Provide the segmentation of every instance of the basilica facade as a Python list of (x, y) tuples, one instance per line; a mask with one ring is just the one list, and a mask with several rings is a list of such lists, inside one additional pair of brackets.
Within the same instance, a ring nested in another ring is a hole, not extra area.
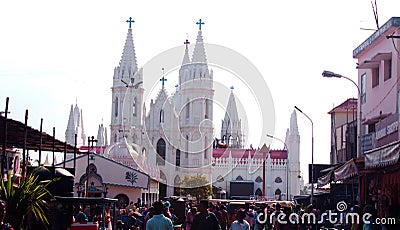
[[(178, 72), (178, 83), (172, 93), (168, 93), (165, 84), (165, 75), (160, 80), (162, 84), (155, 97), (146, 105), (145, 92), (144, 82), (148, 79), (143, 73), (143, 69), (138, 67), (131, 25), (128, 31), (121, 59), (112, 76), (111, 120), (108, 133), (104, 126), (100, 124), (97, 139), (97, 146), (107, 146), (99, 154), (114, 161), (148, 174), (151, 179), (149, 185), (160, 197), (179, 195), (180, 181), (186, 176), (202, 175), (209, 179), (218, 192), (229, 198), (232, 182), (249, 182), (253, 188), (251, 196), (262, 196), (271, 199), (277, 198), (286, 199), (300, 193), (300, 173), (299, 152), (300, 138), (297, 127), (297, 120), (295, 110), (292, 114), (285, 141), (285, 148), (281, 150), (269, 149), (263, 152), (260, 148), (245, 148), (243, 129), (236, 102), (236, 96), (233, 89), (226, 96), (228, 102), (218, 139), (215, 135), (217, 126), (213, 125), (214, 89), (213, 70), (208, 66), (201, 22), (193, 50), (189, 53), (189, 41), (184, 42), (182, 49), (182, 60)], [(70, 119), (78, 119), (68, 122), (66, 137), (67, 143), (72, 143), (72, 136), (79, 131), (78, 143), (85, 143), (82, 115), (78, 108), (71, 107)], [(267, 162), (263, 168), (264, 158)]]

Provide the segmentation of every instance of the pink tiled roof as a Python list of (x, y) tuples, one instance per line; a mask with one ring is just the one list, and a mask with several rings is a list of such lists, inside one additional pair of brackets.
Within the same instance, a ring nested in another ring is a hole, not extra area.
[[(216, 158), (225, 158), (229, 157), (229, 154), (231, 154), (233, 158), (248, 158), (248, 157), (250, 153), (251, 158), (255, 158), (258, 159), (263, 158), (263, 153), (258, 150), (254, 149), (244, 149), (224, 148), (214, 148), (213, 151), (213, 157)], [(271, 157), (271, 159), (287, 159), (287, 150), (271, 150), (270, 149), (269, 154)]]

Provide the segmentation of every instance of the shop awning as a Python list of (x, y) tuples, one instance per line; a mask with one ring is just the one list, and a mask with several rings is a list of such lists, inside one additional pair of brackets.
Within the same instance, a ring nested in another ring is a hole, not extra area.
[(400, 143), (400, 141), (396, 141), (387, 145), (365, 152), (365, 168), (371, 168), (384, 167), (389, 165), (393, 165), (397, 163), (399, 159)]
[(318, 187), (322, 187), (331, 182), (332, 172), (334, 171), (329, 171), (328, 173), (323, 176), (319, 177), (318, 180), (317, 185)]
[(334, 170), (334, 182), (347, 179), (356, 175), (358, 175), (358, 170), (356, 165), (353, 159), (351, 159), (338, 168)]

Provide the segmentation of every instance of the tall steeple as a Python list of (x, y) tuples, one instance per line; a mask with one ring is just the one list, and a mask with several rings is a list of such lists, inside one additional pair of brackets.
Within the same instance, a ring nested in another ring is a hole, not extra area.
[(138, 69), (132, 33), (132, 25), (133, 21), (131, 17), (125, 22), (129, 23), (129, 27), (121, 59), (118, 66), (114, 69), (112, 92), (112, 99), (111, 122), (110, 129), (111, 134), (110, 145), (122, 141), (124, 137), (127, 137), (129, 144), (140, 138), (134, 138), (141, 134), (141, 128), (143, 124), (143, 103), (144, 92), (142, 71)]
[(224, 143), (228, 144), (229, 147), (236, 148), (242, 148), (243, 146), (241, 126), (241, 121), (238, 114), (236, 100), (233, 91), (233, 87), (232, 85), (231, 90), (231, 91), (226, 109), (224, 120), (222, 122), (221, 134), (221, 138)]
[(143, 79), (138, 79), (137, 75), (138, 71), (136, 56), (135, 50), (132, 33), (131, 24), (134, 22), (131, 17), (130, 19), (126, 21), (129, 23), (129, 27), (124, 47), (121, 59), (119, 63), (119, 66), (115, 68), (114, 73), (114, 79), (118, 79), (118, 80), (122, 85), (121, 79), (128, 84), (131, 83), (133, 84)]
[(80, 132), (81, 134), (81, 138), (83, 141), (83, 145), (87, 144), (86, 143), (86, 136), (84, 128), (83, 117), (83, 113), (81, 108), (80, 113), (80, 125), (79, 129), (80, 129), (78, 133)]
[(288, 172), (290, 180), (289, 181), (290, 186), (289, 187), (289, 194), (298, 194), (300, 190), (300, 182), (299, 178), (300, 172), (300, 137), (297, 122), (297, 117), (296, 110), (293, 110), (290, 119), (290, 128), (287, 130), (286, 135), (285, 143), (287, 144), (288, 148), (288, 160), (289, 168)]
[(293, 135), (299, 135), (297, 121), (297, 116), (296, 111), (295, 109), (291, 115), (290, 122), (290, 134)]
[(194, 49), (192, 59), (192, 63), (198, 63), (207, 64), (207, 60), (205, 50), (202, 34), (202, 31), (200, 30), (199, 29), (198, 33), (195, 46)]
[(75, 145), (75, 141), (74, 137), (75, 133), (75, 127), (74, 114), (73, 105), (71, 105), (71, 107), (68, 121), (67, 128), (65, 134), (65, 141), (69, 144), (73, 146)]
[(182, 66), (186, 66), (187, 65), (191, 62), (190, 59), (189, 55), (189, 51), (188, 47), (190, 43), (187, 38), (185, 42), (184, 41), (185, 47), (185, 51), (182, 63)]
[(79, 108), (77, 104), (76, 103), (75, 108), (72, 104), (71, 107), (68, 122), (67, 128), (65, 134), (65, 139), (67, 143), (71, 145), (75, 145), (75, 134), (77, 134), (77, 146), (80, 146), (85, 145), (86, 141), (86, 137), (84, 129), (83, 122), (82, 110), (80, 109)]

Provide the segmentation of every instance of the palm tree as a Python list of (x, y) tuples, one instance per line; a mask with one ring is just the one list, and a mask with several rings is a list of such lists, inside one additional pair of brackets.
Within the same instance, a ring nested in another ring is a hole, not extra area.
[(27, 174), (26, 178), (23, 179), (19, 185), (14, 185), (16, 178), (9, 175), (7, 181), (2, 180), (1, 183), (0, 199), (4, 200), (7, 205), (5, 221), (11, 224), (16, 229), (23, 229), (25, 228), (21, 225), (29, 212), (33, 214), (37, 220), (46, 225), (48, 225), (49, 221), (46, 215), (46, 210), (48, 207), (46, 200), (53, 197), (47, 188), (56, 179), (40, 182), (38, 172), (40, 170), (48, 170), (42, 166), (35, 169), (31, 172)]

